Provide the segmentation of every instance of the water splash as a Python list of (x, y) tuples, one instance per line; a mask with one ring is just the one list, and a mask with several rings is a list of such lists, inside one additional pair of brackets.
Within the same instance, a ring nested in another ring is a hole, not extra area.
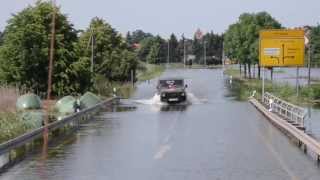
[(159, 94), (155, 94), (151, 99), (147, 99), (135, 100), (136, 103), (148, 105), (164, 105), (167, 103), (161, 102), (160, 97), (160, 95)]
[[(159, 94), (155, 94), (152, 98), (148, 99), (135, 100), (136, 103), (148, 105), (168, 105), (167, 103), (163, 102), (161, 102)], [(183, 105), (198, 104), (203, 104), (207, 102), (207, 100), (205, 99), (201, 99), (197, 97), (192, 93), (187, 92), (187, 100), (186, 102), (178, 103)]]
[(201, 99), (197, 97), (192, 93), (189, 93), (188, 91), (187, 96), (187, 102), (191, 104), (203, 104), (207, 102), (207, 99)]

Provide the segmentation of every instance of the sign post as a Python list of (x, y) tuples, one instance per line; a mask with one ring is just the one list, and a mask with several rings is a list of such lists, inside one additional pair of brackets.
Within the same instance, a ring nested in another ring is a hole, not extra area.
[(299, 94), (299, 68), (297, 65), (296, 74), (296, 95), (298, 98)]
[(263, 70), (262, 92), (262, 96), (264, 96), (265, 76), (264, 71), (266, 67), (297, 67), (297, 77), (296, 81), (297, 95), (298, 97), (299, 89), (299, 67), (304, 66), (305, 44), (305, 36), (304, 30), (300, 29), (296, 30), (276, 29), (278, 30), (264, 30), (260, 31), (259, 52), (259, 63)]
[(265, 69), (266, 68), (262, 67), (262, 72), (263, 70), (262, 75), (262, 102), (264, 102), (264, 98), (265, 88)]

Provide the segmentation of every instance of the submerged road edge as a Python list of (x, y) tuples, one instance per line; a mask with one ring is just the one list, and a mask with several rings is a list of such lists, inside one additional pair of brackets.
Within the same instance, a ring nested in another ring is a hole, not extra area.
[(302, 144), (305, 152), (307, 152), (307, 148), (309, 149), (316, 154), (317, 158), (317, 162), (320, 163), (320, 143), (316, 140), (307, 134), (303, 131), (298, 129), (294, 126), (274, 113), (268, 111), (268, 109), (263, 106), (259, 101), (254, 98), (249, 98), (249, 102), (258, 110), (274, 125), (281, 130), (285, 131), (287, 133), (291, 136), (297, 139), (301, 148)]

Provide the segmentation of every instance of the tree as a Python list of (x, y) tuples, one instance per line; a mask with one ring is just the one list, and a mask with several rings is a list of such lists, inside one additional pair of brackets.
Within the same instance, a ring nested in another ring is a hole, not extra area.
[[(46, 92), (47, 88), (48, 66), (50, 37), (51, 35), (51, 23), (53, 8), (50, 2), (39, 1), (33, 6), (29, 6), (14, 16), (9, 20), (4, 32), (3, 43), (0, 49), (0, 83), (12, 83), (20, 85), (24, 85), (31, 89)], [(70, 24), (66, 16), (62, 14), (57, 7), (55, 49), (53, 75), (53, 94), (60, 95), (75, 92), (80, 90), (79, 77), (80, 72), (76, 72), (72, 68), (77, 60), (74, 49), (74, 45), (77, 40), (77, 33), (72, 24)]]
[[(167, 42), (159, 36), (158, 35), (154, 37), (148, 37), (144, 39), (140, 42), (140, 49), (138, 49), (138, 56), (141, 61), (152, 63), (162, 63), (166, 62), (167, 58)], [(149, 61), (152, 56), (154, 55), (155, 49), (159, 49), (158, 55), (156, 61)], [(153, 55), (150, 55), (149, 59), (147, 58), (151, 52), (151, 51), (153, 47)]]
[[(241, 68), (241, 64), (245, 65), (244, 66), (245, 78), (247, 74), (247, 68), (248, 70), (249, 77), (251, 77), (251, 65), (258, 63), (258, 50), (259, 35), (259, 31), (263, 29), (277, 29), (281, 28), (281, 24), (267, 13), (265, 12), (260, 12), (258, 13), (252, 13), (254, 14), (246, 13), (240, 15), (238, 22), (229, 26), (228, 30), (225, 34), (224, 43), (224, 49), (227, 56), (235, 61), (240, 62), (240, 70)], [(260, 74), (260, 67), (259, 69), (259, 76)]]
[(141, 61), (147, 62), (147, 57), (151, 49), (151, 48), (155, 42), (155, 38), (153, 37), (149, 37), (144, 39), (140, 42), (140, 48), (138, 50), (138, 56)]
[(129, 45), (132, 45), (136, 43), (140, 43), (143, 40), (147, 38), (154, 37), (151, 33), (145, 33), (144, 31), (140, 30), (136, 30), (132, 32), (133, 33), (128, 32), (126, 38), (127, 41)]
[(181, 61), (181, 57), (179, 56), (178, 47), (178, 41), (175, 35), (173, 33), (170, 35), (169, 44), (170, 51), (169, 52), (170, 58), (170, 62), (179, 62)]
[(191, 52), (195, 55), (196, 59), (195, 61), (198, 63), (201, 63), (200, 59), (203, 57), (203, 50), (202, 39), (200, 39), (195, 35), (193, 40), (192, 47), (192, 51), (194, 52)]
[(203, 38), (206, 43), (206, 56), (211, 58), (207, 59), (211, 62), (206, 61), (209, 63), (221, 63), (222, 61), (222, 52), (223, 40), (223, 36), (218, 34), (214, 34), (212, 31), (209, 33), (205, 34)]
[(162, 38), (158, 35), (156, 36), (155, 37), (155, 43), (159, 44), (159, 52), (158, 59), (157, 63), (163, 63), (167, 62), (167, 55), (168, 49), (167, 42)]
[(0, 30), (0, 47), (2, 45), (3, 35), (3, 34)]
[(93, 50), (94, 58), (94, 72), (93, 76), (102, 75), (109, 80), (114, 81), (125, 81), (130, 80), (131, 76), (131, 70), (135, 71), (137, 63), (137, 58), (135, 54), (128, 49), (128, 45), (118, 32), (102, 19), (97, 17), (92, 19), (90, 25), (80, 36), (78, 46), (78, 51), (80, 59), (86, 63), (84, 64), (90, 64), (91, 52), (92, 54), (91, 48), (88, 47), (89, 42), (94, 41), (94, 52)]
[(152, 63), (154, 64), (159, 62), (159, 58), (160, 46), (158, 43), (154, 43), (151, 48), (149, 54), (147, 56), (147, 61), (148, 63)]
[(311, 62), (317, 66), (319, 65), (320, 61), (320, 25), (318, 25), (316, 26), (311, 28), (310, 38), (311, 50)]

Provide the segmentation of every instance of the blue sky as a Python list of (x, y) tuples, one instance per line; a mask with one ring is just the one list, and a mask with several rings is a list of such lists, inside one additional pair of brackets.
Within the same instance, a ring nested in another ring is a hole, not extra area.
[[(61, 6), (63, 12), (69, 16), (69, 20), (74, 24), (76, 28), (82, 29), (88, 26), (90, 19), (96, 16), (104, 18), (108, 22), (121, 33), (138, 29), (168, 37), (169, 34), (174, 33), (180, 36), (183, 32), (187, 37), (191, 37), (197, 28), (207, 31), (213, 31), (219, 33), (224, 32), (230, 24), (236, 22), (240, 14), (244, 12), (250, 12), (267, 11), (275, 18), (287, 27), (294, 27), (306, 25), (316, 25), (320, 20), (320, 1), (318, 0), (229, 0), (56, 0), (57, 4)], [(17, 13), (29, 4), (34, 4), (35, 0), (2, 0), (0, 8), (0, 30), (2, 31), (6, 25), (6, 21), (10, 18), (13, 13)]]

